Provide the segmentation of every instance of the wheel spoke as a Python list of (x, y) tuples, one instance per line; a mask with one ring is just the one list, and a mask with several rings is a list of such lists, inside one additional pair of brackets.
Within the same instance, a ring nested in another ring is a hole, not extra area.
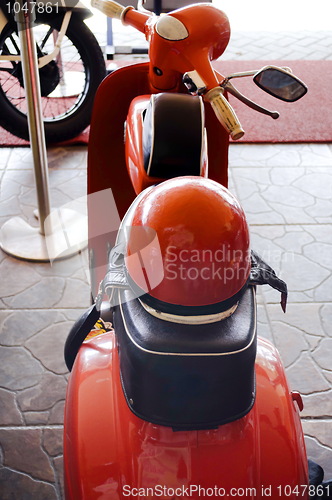
[(54, 30), (51, 26), (43, 39), (40, 44), (40, 49), (42, 52), (44, 48), (51, 35), (55, 30)]

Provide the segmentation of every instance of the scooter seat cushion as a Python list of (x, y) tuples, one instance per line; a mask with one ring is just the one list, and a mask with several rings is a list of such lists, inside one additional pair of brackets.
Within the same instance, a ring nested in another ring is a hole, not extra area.
[(133, 299), (129, 290), (120, 291), (120, 305), (115, 307), (113, 319), (119, 350), (121, 375), (124, 393), (130, 408), (137, 416), (150, 422), (172, 427), (176, 429), (202, 429), (213, 428), (242, 417), (250, 411), (255, 399), (255, 377), (254, 370), (256, 351), (256, 312), (254, 287), (248, 287), (240, 301), (236, 310), (231, 316), (215, 323), (194, 325), (172, 323), (155, 317), (146, 311), (138, 299)]

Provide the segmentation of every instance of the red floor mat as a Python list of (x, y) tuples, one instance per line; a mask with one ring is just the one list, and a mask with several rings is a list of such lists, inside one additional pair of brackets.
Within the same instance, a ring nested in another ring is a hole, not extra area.
[[(274, 98), (262, 91), (255, 85), (250, 77), (232, 81), (236, 87), (247, 96), (261, 105), (273, 110), (279, 111), (280, 117), (276, 120), (252, 110), (231, 96), (230, 101), (236, 111), (246, 133), (239, 142), (254, 143), (332, 142), (332, 61), (233, 61), (218, 61), (213, 64), (216, 69), (224, 75), (250, 69), (259, 69), (267, 64), (275, 64), (279, 66), (288, 66), (292, 68), (293, 72), (307, 84), (308, 92), (301, 100), (295, 103), (285, 103)], [(11, 147), (29, 145), (26, 141), (19, 139), (0, 128), (0, 146), (6, 146)], [(70, 145), (87, 144), (89, 135), (88, 129), (79, 136), (63, 145)]]
[(276, 120), (252, 110), (230, 95), (230, 101), (236, 111), (246, 133), (240, 142), (257, 143), (332, 142), (332, 61), (276, 61), (272, 62), (256, 61), (231, 61), (223, 62), (219, 61), (213, 65), (224, 75), (234, 72), (252, 69), (259, 69), (266, 64), (271, 64), (290, 67), (295, 75), (302, 79), (308, 87), (308, 93), (301, 99), (294, 103), (286, 103), (274, 98), (257, 87), (250, 77), (241, 79), (232, 80), (233, 84), (244, 94), (259, 104), (271, 110), (277, 110), (281, 116)]

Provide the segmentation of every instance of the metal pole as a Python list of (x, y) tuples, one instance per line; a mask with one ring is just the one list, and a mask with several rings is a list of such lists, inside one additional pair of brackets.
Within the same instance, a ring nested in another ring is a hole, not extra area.
[(28, 122), (31, 148), (33, 157), (37, 196), (38, 209), (40, 228), (40, 233), (45, 236), (45, 220), (50, 213), (49, 189), (48, 180), (48, 169), (46, 147), (40, 92), (40, 84), (38, 68), (38, 62), (32, 26), (35, 17), (32, 12), (32, 6), (30, 0), (18, 0), (20, 7), (19, 12), (16, 16), (16, 22), (18, 23), (24, 86), (26, 94)]
[(46, 262), (71, 256), (81, 251), (87, 245), (87, 221), (85, 216), (78, 213), (74, 210), (63, 208), (50, 212), (48, 173), (47, 155), (41, 104), (39, 75), (37, 54), (32, 27), (34, 19), (34, 14), (30, 0), (16, 0), (20, 7), (19, 12), (15, 18), (18, 25), (24, 85), (26, 95), (28, 122), (30, 142), (33, 158), (38, 207), (39, 229), (31, 226), (20, 217), (14, 217), (6, 222), (0, 230), (0, 247), (8, 254), (25, 260)]

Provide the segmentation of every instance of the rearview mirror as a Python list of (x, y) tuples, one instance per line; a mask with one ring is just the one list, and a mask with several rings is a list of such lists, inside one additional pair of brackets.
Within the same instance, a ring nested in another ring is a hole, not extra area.
[(287, 102), (293, 102), (304, 96), (307, 92), (307, 86), (298, 78), (285, 69), (280, 68), (273, 66), (266, 66), (256, 73), (253, 79), (256, 84), (262, 89), (273, 96)]

